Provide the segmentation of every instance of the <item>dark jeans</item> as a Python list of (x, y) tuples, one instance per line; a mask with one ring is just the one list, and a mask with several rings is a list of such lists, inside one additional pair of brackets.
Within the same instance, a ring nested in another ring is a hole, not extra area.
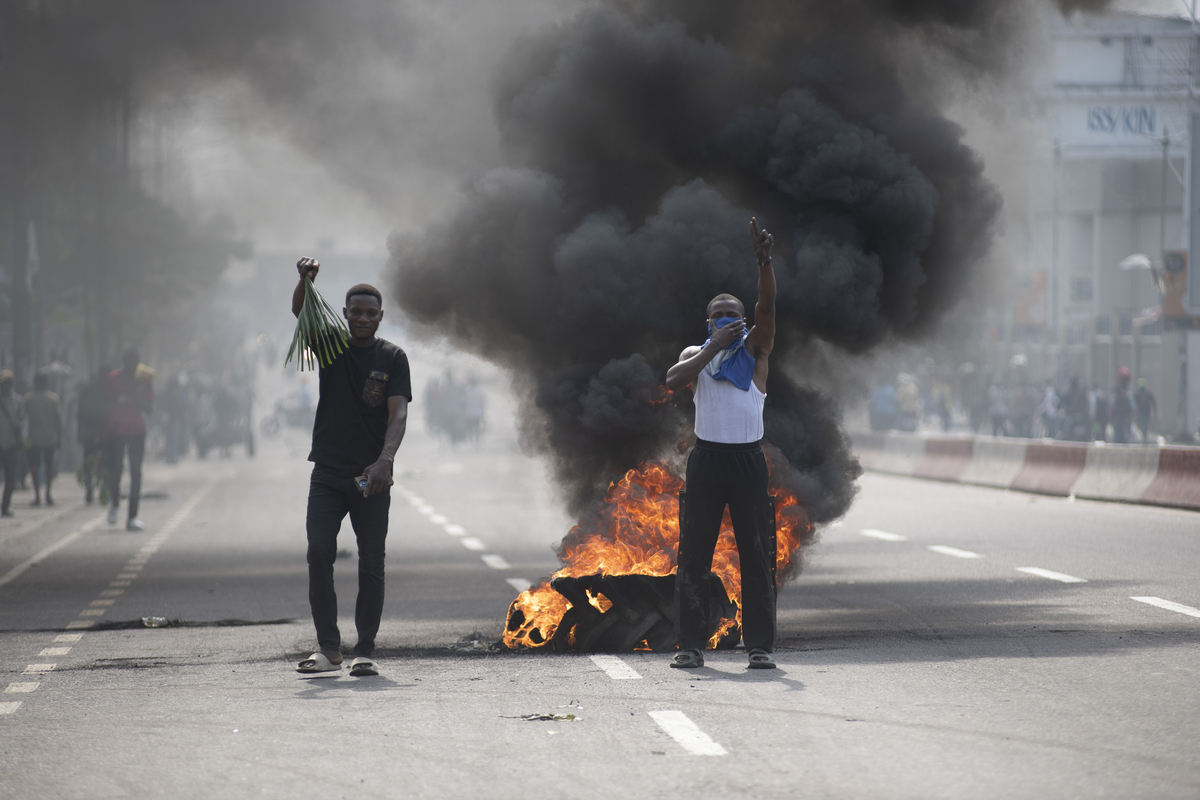
[(320, 649), (338, 651), (341, 641), (337, 620), (337, 602), (333, 577), (338, 535), (342, 521), (348, 513), (357, 540), (359, 585), (355, 616), (358, 641), (353, 651), (355, 656), (371, 656), (381, 619), (384, 597), (384, 564), (390, 497), (387, 491), (364, 498), (352, 481), (355, 476), (317, 463), (312, 472), (306, 524), (308, 545), (307, 558), (309, 569), (309, 599)]
[(39, 490), (44, 472), (47, 500), (51, 494), (51, 482), (56, 475), (57, 457), (57, 448), (49, 447), (32, 447), (28, 452), (30, 473), (36, 493)]
[(87, 502), (92, 502), (95, 485), (101, 472), (99, 459), (103, 457), (103, 447), (98, 441), (89, 438), (81, 442), (82, 448), (82, 458), (83, 462), (81, 467)]
[(2, 503), (0, 503), (0, 510), (7, 512), (10, 508), (12, 495), (16, 487), (18, 479), (17, 466), (19, 448), (15, 446), (0, 449), (0, 464), (3, 468), (5, 476)]
[(741, 607), (743, 641), (747, 650), (760, 648), (770, 652), (773, 648), (776, 619), (776, 604), (773, 503), (768, 491), (768, 473), (765, 457), (757, 443), (738, 445), (708, 443), (700, 440), (689, 456), (686, 472), (686, 500), (678, 551), (678, 572), (676, 582), (676, 629), (680, 649), (705, 649), (710, 635), (709, 615), (711, 606), (709, 574), (724, 512), (728, 505), (739, 557), (742, 587)]
[(128, 518), (131, 520), (137, 517), (139, 505), (145, 442), (145, 435), (139, 436), (113, 437), (106, 442), (108, 485), (111, 507), (119, 507), (119, 489), (125, 453), (128, 450), (130, 473), (130, 489), (128, 499)]

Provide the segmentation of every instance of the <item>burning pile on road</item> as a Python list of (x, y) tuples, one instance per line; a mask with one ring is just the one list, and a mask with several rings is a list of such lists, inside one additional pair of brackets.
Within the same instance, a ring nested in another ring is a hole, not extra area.
[[(595, 651), (664, 650), (675, 648), (673, 624), (674, 577), (679, 530), (679, 495), (684, 482), (659, 461), (646, 461), (612, 485), (596, 512), (575, 527), (560, 545), (558, 555), (564, 566), (546, 581), (520, 595), (510, 606), (503, 642), (510, 648)], [(726, 512), (716, 549), (710, 579), (714, 580), (711, 647), (733, 647), (739, 642), (741, 585), (738, 556), (731, 524)], [(773, 448), (765, 447), (771, 474), (770, 488), (776, 503), (776, 580), (779, 585), (793, 572), (801, 546), (810, 543), (813, 530), (805, 510), (777, 477), (784, 470), (775, 468), (783, 457)]]

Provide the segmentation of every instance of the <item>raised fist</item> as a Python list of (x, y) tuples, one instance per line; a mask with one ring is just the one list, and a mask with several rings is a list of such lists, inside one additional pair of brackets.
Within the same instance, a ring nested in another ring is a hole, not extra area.
[(319, 271), (320, 265), (316, 259), (306, 257), (300, 259), (297, 263), (297, 269), (300, 275), (308, 277), (310, 280), (314, 280)]

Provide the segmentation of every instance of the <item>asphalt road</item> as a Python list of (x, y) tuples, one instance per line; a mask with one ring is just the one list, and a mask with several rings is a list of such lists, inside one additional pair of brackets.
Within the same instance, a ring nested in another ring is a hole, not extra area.
[[(569, 526), (538, 463), (520, 454), (512, 430), (495, 423), (478, 450), (442, 448), (416, 424), (402, 451), (389, 540), (387, 601), (377, 654), (381, 677), (300, 677), (293, 665), (314, 647), (306, 596), (303, 525), (308, 470), (303, 432), (263, 442), (254, 461), (243, 455), (147, 467), (144, 534), (110, 528), (66, 480), (56, 509), (29, 510), (28, 495), (16, 495), (17, 516), (0, 531), (0, 797), (440, 797), (1195, 798), (1200, 795), (1200, 619), (1183, 611), (1200, 608), (1200, 515), (1170, 510), (1057, 499), (877, 475), (866, 476), (851, 515), (822, 534), (801, 577), (780, 593), (778, 671), (748, 672), (742, 652), (712, 653), (701, 671), (672, 671), (664, 654), (610, 656), (493, 653), (471, 644), (472, 634), (498, 635), (516, 587), (556, 568), (551, 546)], [(336, 569), (345, 635), (353, 644), (354, 561), (350, 556)], [(146, 629), (141, 616), (172, 619), (171, 627)], [(575, 720), (525, 721), (530, 714), (575, 715)], [(1160, 598), (1184, 609), (1154, 605), (1133, 598)], [(352, 556), (354, 539), (346, 525), (342, 544)]]

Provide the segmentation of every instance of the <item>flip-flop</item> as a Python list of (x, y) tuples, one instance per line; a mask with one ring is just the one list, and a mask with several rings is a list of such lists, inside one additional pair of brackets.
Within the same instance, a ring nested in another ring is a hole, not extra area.
[(771, 654), (765, 650), (756, 648), (750, 651), (748, 669), (775, 669), (777, 666)]
[(341, 663), (335, 664), (324, 654), (320, 652), (315, 652), (308, 658), (299, 662), (297, 669), (298, 672), (307, 674), (340, 671), (342, 667)]
[(690, 649), (678, 652), (670, 663), (670, 668), (684, 668), (688, 669), (702, 667), (704, 663), (703, 655), (700, 651)]
[(376, 676), (379, 674), (377, 667), (369, 658), (363, 657), (357, 657), (351, 662), (350, 669), (350, 675), (355, 677)]

